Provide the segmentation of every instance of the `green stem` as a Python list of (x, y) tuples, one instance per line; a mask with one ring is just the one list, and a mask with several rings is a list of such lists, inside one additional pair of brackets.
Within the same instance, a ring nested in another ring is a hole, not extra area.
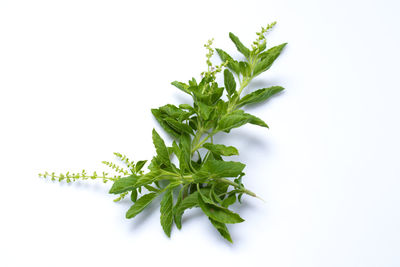
[(259, 198), (255, 193), (247, 189), (241, 188), (240, 187), (238, 184), (232, 181), (225, 178), (221, 178), (217, 180), (227, 184), (231, 185), (236, 188), (238, 188), (242, 190), (243, 190), (243, 192), (251, 196)]

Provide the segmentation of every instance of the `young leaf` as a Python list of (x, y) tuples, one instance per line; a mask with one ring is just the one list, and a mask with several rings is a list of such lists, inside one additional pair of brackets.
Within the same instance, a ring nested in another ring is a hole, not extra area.
[(249, 117), (249, 123), (263, 127), (269, 128), (269, 126), (261, 119), (255, 116), (250, 114), (247, 114), (245, 115)]
[(131, 193), (131, 200), (132, 202), (136, 202), (137, 200), (137, 198), (138, 194), (137, 189), (133, 189)]
[(171, 164), (167, 148), (163, 140), (156, 131), (154, 128), (152, 134), (153, 141), (159, 160), (167, 166)]
[(212, 224), (218, 231), (221, 235), (223, 237), (231, 243), (233, 243), (232, 239), (230, 235), (229, 231), (224, 223), (219, 222), (214, 220), (210, 218), (209, 219)]
[(248, 104), (258, 103), (264, 101), (268, 99), (272, 96), (282, 91), (285, 88), (278, 86), (273, 86), (271, 87), (257, 90), (251, 93), (246, 95), (238, 101), (237, 107), (241, 107)]
[(160, 221), (163, 229), (165, 233), (168, 237), (170, 237), (173, 220), (172, 210), (173, 204), (173, 198), (172, 189), (165, 191), (160, 204), (160, 214), (161, 212)]
[(142, 211), (143, 211), (144, 208), (151, 203), (158, 194), (156, 193), (151, 193), (144, 195), (135, 202), (126, 213), (126, 218), (129, 219), (133, 218), (134, 217)]
[(224, 72), (224, 84), (229, 96), (233, 95), (235, 93), (236, 89), (236, 84), (235, 79), (232, 73), (227, 69), (225, 69)]
[(231, 224), (243, 222), (244, 220), (237, 214), (223, 207), (218, 206), (214, 204), (206, 203), (201, 194), (198, 194), (198, 202), (200, 207), (205, 214), (212, 219), (218, 222), (223, 223), (227, 223)]
[(143, 161), (138, 161), (135, 166), (135, 171), (136, 173), (140, 171), (146, 163), (148, 161), (146, 160), (141, 160)]
[(217, 144), (207, 143), (202, 146), (217, 155), (228, 156), (239, 155), (238, 151), (235, 147), (231, 146), (226, 146), (221, 144)]
[(253, 76), (256, 76), (267, 70), (271, 67), (273, 63), (280, 54), (282, 50), (286, 45), (288, 43), (283, 43), (283, 44), (273, 47), (266, 51), (261, 54), (260, 55), (260, 61), (255, 65), (253, 73)]
[(191, 93), (189, 89), (188, 91), (189, 85), (186, 84), (181, 82), (175, 81), (171, 83), (173, 85), (184, 92), (188, 94), (192, 94)]
[(241, 73), (240, 72), (239, 63), (233, 59), (230, 55), (221, 49), (219, 49), (217, 48), (216, 50), (221, 60), (221, 61), (225, 62), (229, 62), (228, 63), (227, 67), (237, 74)]
[(238, 37), (234, 35), (234, 34), (230, 32), (229, 35), (230, 38), (235, 45), (238, 51), (243, 54), (246, 58), (249, 58), (250, 54), (250, 50), (242, 44)]

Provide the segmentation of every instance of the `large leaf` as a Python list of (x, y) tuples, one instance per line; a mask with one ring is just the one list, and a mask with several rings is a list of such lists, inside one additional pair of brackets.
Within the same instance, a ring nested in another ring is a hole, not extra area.
[(202, 182), (208, 179), (220, 178), (227, 177), (236, 177), (240, 175), (245, 167), (245, 164), (238, 162), (229, 161), (215, 160), (208, 160), (201, 168), (198, 172), (193, 175), (195, 182)]
[(216, 128), (220, 131), (230, 131), (231, 129), (239, 127), (249, 122), (250, 122), (251, 119), (242, 112), (235, 112), (223, 116), (218, 123), (218, 128)]
[(201, 194), (198, 194), (198, 202), (200, 207), (205, 214), (210, 218), (218, 222), (223, 223), (227, 223), (231, 224), (243, 222), (244, 220), (237, 214), (231, 211), (226, 208), (219, 206), (215, 204), (206, 203)]
[(139, 177), (133, 174), (127, 177), (121, 178), (115, 181), (109, 192), (111, 194), (120, 194), (135, 189), (136, 186), (135, 185), (137, 181), (138, 178)]
[(173, 129), (177, 132), (181, 133), (180, 134), (184, 133), (193, 134), (193, 132), (192, 128), (188, 125), (184, 123), (182, 123), (174, 119), (170, 118), (165, 118), (164, 121)]
[(242, 44), (242, 43), (237, 36), (230, 32), (229, 35), (230, 38), (235, 45), (238, 51), (243, 54), (246, 58), (249, 58), (250, 54), (250, 50)]
[(162, 139), (156, 131), (154, 128), (152, 132), (152, 137), (154, 145), (155, 146), (158, 157), (159, 160), (167, 166), (171, 165), (170, 164), (170, 159), (168, 151), (163, 139)]
[(207, 143), (202, 146), (207, 149), (213, 153), (219, 155), (225, 156), (229, 156), (238, 155), (239, 154), (237, 149), (235, 147), (231, 146), (227, 146), (220, 144), (215, 144)]
[(282, 91), (285, 88), (278, 86), (273, 86), (271, 87), (257, 90), (251, 93), (246, 95), (238, 101), (237, 107), (241, 107), (248, 104), (258, 103), (264, 101), (268, 99), (272, 96)]
[(173, 206), (173, 194), (172, 189), (165, 191), (160, 204), (160, 214), (161, 212), (160, 221), (163, 229), (165, 233), (168, 237), (170, 237), (173, 220), (172, 208)]
[(236, 89), (236, 84), (235, 79), (232, 73), (227, 69), (225, 69), (224, 72), (224, 84), (229, 96), (233, 95), (235, 93)]
[(143, 211), (144, 208), (151, 203), (158, 194), (156, 193), (151, 193), (144, 195), (135, 202), (126, 213), (126, 218), (128, 218), (129, 219), (134, 217), (142, 211)]
[(263, 72), (267, 70), (271, 67), (273, 63), (280, 54), (282, 50), (286, 45), (288, 43), (284, 43), (282, 44), (271, 48), (259, 55), (260, 57), (260, 61), (255, 65), (253, 73), (253, 76), (256, 76)]

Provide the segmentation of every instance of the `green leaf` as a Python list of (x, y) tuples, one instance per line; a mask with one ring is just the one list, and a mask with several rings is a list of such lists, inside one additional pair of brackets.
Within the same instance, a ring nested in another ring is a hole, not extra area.
[(230, 32), (229, 35), (230, 38), (235, 45), (238, 51), (243, 54), (246, 58), (249, 58), (250, 54), (250, 50), (242, 44), (242, 43), (237, 36)]
[(177, 132), (182, 133), (193, 134), (193, 132), (192, 128), (188, 125), (184, 123), (182, 123), (170, 118), (165, 118), (164, 121), (173, 129)]
[(115, 181), (109, 192), (111, 194), (119, 194), (135, 189), (136, 185), (135, 185), (139, 177), (133, 174), (127, 177), (121, 178)]
[(145, 175), (139, 176), (135, 185), (135, 187), (139, 187), (145, 185), (147, 185), (159, 180), (166, 179), (169, 177), (165, 175), (162, 175), (161, 171), (157, 170), (154, 171), (151, 171)]
[(253, 76), (256, 76), (267, 70), (271, 67), (273, 63), (280, 54), (283, 49), (286, 45), (288, 43), (283, 43), (283, 44), (273, 47), (264, 52), (259, 55), (260, 59), (260, 61), (255, 65), (253, 73)]
[(279, 86), (273, 86), (271, 87), (257, 90), (251, 93), (246, 95), (238, 101), (237, 107), (241, 107), (245, 105), (250, 104), (262, 102), (268, 99), (272, 96), (284, 90), (284, 88)]
[(239, 127), (249, 122), (251, 119), (243, 113), (235, 112), (236, 113), (231, 113), (226, 115), (222, 117), (218, 123), (218, 128), (216, 128), (220, 131), (230, 131), (231, 129)]
[(202, 146), (207, 149), (213, 153), (218, 155), (227, 156), (239, 155), (238, 151), (235, 147), (231, 146), (227, 146), (220, 144), (215, 144), (207, 143)]
[(246, 114), (250, 119), (249, 123), (263, 127), (269, 128), (269, 126), (261, 119), (255, 116), (250, 114)]
[(182, 175), (185, 171), (190, 172), (191, 151), (191, 138), (189, 135), (185, 134), (181, 135), (179, 142), (180, 141), (179, 145), (180, 155), (178, 156), (180, 167), (182, 173)]
[(221, 60), (224, 62), (228, 61), (228, 63), (227, 67), (237, 74), (241, 73), (240, 72), (239, 63), (233, 59), (230, 55), (221, 49), (216, 48), (216, 50)]
[(240, 71), (243, 76), (246, 77), (250, 77), (251, 75), (251, 70), (250, 65), (246, 62), (243, 61), (239, 62)]
[(191, 93), (189, 89), (188, 91), (189, 85), (186, 84), (181, 82), (175, 81), (171, 83), (173, 85), (184, 92), (188, 94), (192, 94)]
[(229, 96), (233, 95), (235, 93), (236, 89), (236, 84), (235, 79), (232, 73), (227, 69), (225, 69), (224, 72), (224, 84)]
[(213, 160), (208, 160), (201, 168), (198, 172), (196, 172), (193, 176), (195, 182), (202, 182), (208, 179), (220, 178), (227, 177), (236, 177), (241, 174), (244, 168), (245, 168), (245, 164), (238, 162), (229, 161)]
[(208, 120), (210, 115), (214, 108), (200, 101), (198, 101), (197, 104), (199, 108), (199, 112), (202, 119), (206, 121), (207, 120)]
[[(198, 206), (198, 195), (199, 193), (200, 192), (196, 191), (186, 197), (181, 199), (181, 201), (179, 201), (179, 196), (176, 205), (174, 209), (174, 217), (175, 225), (176, 223), (178, 229), (182, 229), (181, 228), (182, 223), (181, 222), (183, 214), (186, 209), (190, 209), (196, 206)], [(204, 188), (200, 189), (204, 194), (208, 194), (210, 190), (209, 188)]]
[(241, 174), (246, 165), (240, 162), (229, 161), (211, 160), (206, 162), (203, 166), (201, 170), (205, 170), (209, 173), (211, 177), (215, 178), (226, 177), (236, 177)]
[(154, 145), (156, 149), (157, 154), (160, 161), (167, 166), (171, 165), (170, 159), (167, 148), (163, 140), (156, 131), (154, 128), (152, 132), (152, 137)]
[(168, 237), (170, 237), (173, 220), (172, 208), (173, 206), (173, 194), (172, 189), (165, 191), (160, 204), (160, 214), (161, 212), (160, 221), (163, 229), (165, 233)]
[(144, 195), (135, 202), (126, 213), (126, 218), (129, 219), (133, 218), (134, 217), (146, 208), (146, 206), (150, 204), (158, 194), (156, 193), (150, 193), (145, 195)]
[(199, 194), (198, 197), (198, 202), (200, 207), (207, 216), (212, 219), (218, 222), (223, 223), (227, 223), (231, 224), (243, 222), (244, 220), (237, 214), (223, 207), (214, 204), (206, 203), (203, 198), (201, 194)]
[(218, 231), (221, 235), (223, 237), (231, 243), (233, 243), (233, 242), (230, 235), (229, 231), (224, 223), (219, 222), (214, 220), (210, 218), (209, 219), (212, 224)]
[(177, 138), (180, 136), (180, 133), (176, 131), (172, 128), (164, 121), (163, 114), (157, 109), (151, 109), (151, 111), (153, 115), (160, 125), (166, 132), (172, 136), (172, 137)]
[(235, 194), (232, 194), (230, 195), (226, 198), (223, 200), (222, 205), (224, 207), (228, 207), (236, 202), (236, 198)]
[(133, 189), (131, 193), (131, 200), (132, 202), (136, 202), (138, 195), (137, 189)]
[(141, 160), (143, 161), (138, 161), (135, 166), (135, 172), (139, 172), (143, 167), (146, 163), (148, 161), (146, 160)]
[(171, 117), (175, 119), (183, 118), (187, 113), (174, 105), (170, 104), (168, 104), (159, 108), (160, 112), (165, 114), (167, 118), (168, 117)]

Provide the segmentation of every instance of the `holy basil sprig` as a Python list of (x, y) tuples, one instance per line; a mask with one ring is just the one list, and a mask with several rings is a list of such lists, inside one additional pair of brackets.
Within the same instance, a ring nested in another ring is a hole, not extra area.
[[(235, 60), (228, 53), (221, 49), (212, 49), (212, 39), (205, 46), (207, 50), (207, 71), (203, 72), (199, 83), (194, 77), (186, 83), (175, 81), (171, 84), (192, 97), (194, 103), (178, 105), (169, 104), (150, 110), (160, 125), (173, 139), (172, 144), (168, 146), (156, 130), (151, 131), (156, 153), (147, 167), (148, 171), (143, 170), (147, 160), (133, 162), (120, 153), (114, 153), (126, 167), (121, 167), (115, 163), (104, 161), (103, 163), (115, 171), (114, 176), (104, 172), (100, 175), (95, 172), (90, 175), (85, 172), (58, 174), (45, 172), (39, 176), (54, 180), (71, 182), (80, 179), (99, 179), (114, 182), (109, 193), (119, 195), (116, 202), (128, 195), (133, 203), (126, 214), (126, 219), (134, 218), (159, 196), (161, 197), (160, 206), (160, 221), (165, 234), (169, 237), (174, 222), (179, 230), (182, 225), (182, 216), (186, 210), (196, 207), (201, 209), (219, 233), (228, 241), (233, 242), (226, 225), (245, 221), (237, 214), (230, 210), (229, 206), (241, 200), (243, 193), (256, 198), (256, 194), (246, 188), (242, 181), (245, 165), (240, 162), (226, 160), (226, 157), (240, 154), (236, 147), (213, 143), (213, 137), (220, 132), (228, 133), (232, 130), (248, 123), (268, 128), (267, 124), (261, 119), (242, 110), (247, 105), (263, 102), (284, 89), (280, 85), (256, 90), (243, 96), (243, 91), (255, 77), (269, 69), (280, 54), (286, 43), (267, 49), (265, 34), (276, 24), (272, 23), (257, 33), (257, 38), (249, 48), (244, 45), (236, 35), (230, 32), (229, 36), (239, 52), (244, 56), (244, 60)], [(210, 62), (215, 50), (223, 62), (216, 67)], [(216, 76), (223, 71), (224, 86), (220, 86), (216, 80)], [(177, 158), (178, 166), (171, 161), (173, 157)]]

